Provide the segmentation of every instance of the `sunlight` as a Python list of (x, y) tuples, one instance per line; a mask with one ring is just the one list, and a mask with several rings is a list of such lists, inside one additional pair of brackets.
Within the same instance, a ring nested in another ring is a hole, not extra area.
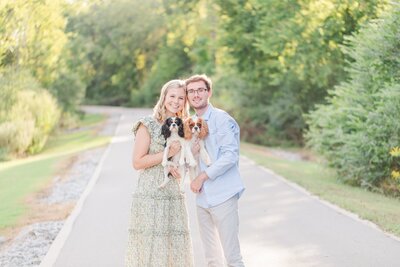
[[(242, 242), (242, 247), (243, 257), (247, 266), (262, 266), (285, 267), (290, 267), (295, 266), (297, 267), (322, 266), (322, 263), (318, 259), (316, 255), (320, 254), (318, 248), (314, 246), (310, 245), (306, 245), (299, 247), (280, 247), (274, 244), (271, 244), (267, 246), (260, 244), (252, 242)], [(323, 265), (326, 266), (326, 261)]]

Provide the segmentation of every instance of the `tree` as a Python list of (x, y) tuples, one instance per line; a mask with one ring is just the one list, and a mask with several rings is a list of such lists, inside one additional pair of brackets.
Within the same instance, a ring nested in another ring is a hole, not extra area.
[[(298, 143), (302, 143), (302, 132), (305, 126), (303, 116), (317, 103), (322, 103), (328, 89), (345, 79), (344, 65), (345, 59), (339, 47), (343, 44), (344, 36), (358, 30), (360, 24), (369, 19), (376, 17), (386, 1), (302, 1), (296, 0), (280, 1), (272, 0), (266, 1), (255, 0), (239, 1), (217, 1), (221, 8), (222, 24), (225, 30), (224, 43), (228, 48), (229, 53), (234, 59), (233, 64), (238, 74), (247, 85), (240, 90), (241, 99), (238, 103), (242, 108), (238, 117), (243, 122), (252, 121), (255, 128), (260, 128), (259, 132), (266, 132), (266, 137), (261, 139), (270, 142), (279, 142), (289, 139)], [(243, 135), (247, 136), (245, 128)]]
[(88, 12), (82, 13), (70, 20), (69, 31), (75, 34), (73, 38), (72, 50), (77, 52), (79, 56), (75, 64), (79, 62), (86, 67), (84, 79), (87, 83), (86, 98), (90, 101), (105, 104), (128, 104), (131, 90), (137, 90), (141, 85), (146, 74), (153, 64), (157, 46), (164, 33), (163, 18), (160, 14), (160, 7), (157, 0), (141, 3), (137, 1), (121, 1), (100, 5), (93, 5)]
[[(339, 177), (345, 181), (372, 189), (380, 187), (386, 191), (391, 190), (390, 169), (392, 160), (389, 154), (390, 149), (400, 144), (400, 123), (397, 117), (400, 111), (400, 48), (399, 44), (400, 24), (400, 8), (394, 6), (391, 12), (384, 13), (380, 18), (364, 26), (359, 33), (347, 38), (346, 46), (343, 47), (343, 51), (351, 60), (347, 69), (349, 76), (348, 81), (342, 83), (329, 92), (326, 105), (318, 105), (316, 109), (307, 116), (309, 127), (306, 137), (309, 145), (314, 149), (326, 157), (330, 164), (337, 169)], [(396, 189), (398, 195), (400, 187)]]
[(4, 0), (0, 5), (0, 30), (3, 41), (0, 44), (0, 66), (11, 66), (29, 69), (36, 79), (40, 81), (43, 86), (48, 87), (54, 80), (57, 74), (57, 64), (63, 48), (67, 41), (67, 38), (64, 32), (66, 21), (62, 13), (62, 9), (61, 1), (52, 1), (48, 0), (44, 1)]

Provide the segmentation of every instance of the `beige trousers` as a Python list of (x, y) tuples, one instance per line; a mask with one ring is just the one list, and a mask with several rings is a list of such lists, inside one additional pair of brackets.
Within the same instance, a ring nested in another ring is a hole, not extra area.
[(239, 228), (238, 205), (238, 198), (235, 196), (217, 206), (210, 208), (204, 208), (197, 206), (197, 214), (199, 225), (200, 233), (202, 240), (205, 253), (206, 261), (208, 267), (220, 267), (224, 266), (224, 255), (228, 267), (244, 267), (240, 250), (239, 238), (238, 237)]

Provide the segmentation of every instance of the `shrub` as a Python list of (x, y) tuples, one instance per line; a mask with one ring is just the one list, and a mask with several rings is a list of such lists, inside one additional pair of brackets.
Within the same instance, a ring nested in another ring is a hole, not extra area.
[(391, 157), (391, 179), (388, 179), (383, 185), (386, 190), (386, 191), (390, 191), (397, 195), (400, 195), (400, 147), (396, 146), (391, 149), (389, 153)]
[[(35, 126), (31, 142), (27, 150), (28, 154), (33, 154), (41, 151), (46, 142), (49, 135), (52, 130), (56, 125), (60, 117), (60, 112), (58, 108), (56, 100), (54, 99), (48, 91), (42, 90), (37, 90), (35, 91), (29, 90), (19, 92), (19, 103), (25, 106), (29, 111), (31, 115)], [(19, 105), (18, 110), (21, 110)]]
[(23, 121), (5, 122), (0, 124), (0, 160), (8, 159), (10, 155), (20, 155), (24, 153), (27, 149), (31, 143), (34, 133), (34, 124), (32, 120), (28, 121)]
[(85, 86), (78, 74), (67, 72), (63, 72), (65, 73), (61, 73), (54, 83), (53, 83), (51, 91), (57, 98), (58, 102), (62, 108), (66, 112), (76, 112), (77, 107), (81, 104), (84, 98), (85, 94)]
[(41, 88), (34, 78), (28, 72), (9, 69), (0, 74), (1, 97), (5, 97), (0, 106), (0, 143), (1, 147), (0, 154), (0, 158), (5, 159), (11, 156), (18, 156), (27, 153), (38, 153), (43, 147), (49, 134), (57, 123), (60, 115), (59, 109), (56, 101), (49, 92)]
[(387, 150), (400, 143), (400, 121), (398, 117), (400, 111), (400, 10), (397, 6), (389, 13), (383, 15), (381, 19), (372, 22), (362, 28), (358, 34), (347, 39), (347, 46), (343, 47), (343, 51), (355, 61), (349, 63), (348, 71), (350, 79), (335, 88), (327, 99), (328, 105), (319, 105), (316, 110), (305, 117), (310, 129), (306, 134), (307, 144), (325, 156), (331, 165), (337, 169), (340, 178), (350, 183), (370, 188), (384, 188), (383, 184), (390, 178), (390, 170), (391, 160)]

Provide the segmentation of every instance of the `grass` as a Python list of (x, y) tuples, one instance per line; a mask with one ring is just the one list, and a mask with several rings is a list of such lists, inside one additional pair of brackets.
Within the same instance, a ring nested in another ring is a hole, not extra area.
[(368, 220), (379, 226), (383, 230), (400, 237), (400, 200), (398, 199), (386, 196), (359, 188), (344, 184), (337, 179), (334, 171), (323, 165), (315, 161), (296, 161), (279, 158), (268, 151), (265, 147), (244, 143), (241, 145), (241, 153), (259, 164), (269, 169), (304, 188), (313, 194), (318, 196), (323, 199), (344, 209), (356, 214), (361, 218)]
[(104, 115), (100, 114), (85, 114), (85, 115), (80, 124), (80, 127), (87, 127), (99, 124), (100, 123), (104, 122), (105, 119)]
[(0, 233), (7, 229), (16, 225), (30, 212), (30, 206), (26, 201), (36, 193), (44, 189), (51, 181), (54, 175), (59, 172), (61, 164), (77, 153), (85, 150), (106, 145), (110, 141), (110, 137), (106, 136), (97, 136), (96, 131), (92, 128), (96, 128), (99, 124), (105, 120), (105, 117), (100, 115), (87, 115), (80, 125), (85, 127), (84, 130), (67, 133), (61, 133), (49, 139), (42, 153), (29, 157), (1, 163), (0, 168)]

